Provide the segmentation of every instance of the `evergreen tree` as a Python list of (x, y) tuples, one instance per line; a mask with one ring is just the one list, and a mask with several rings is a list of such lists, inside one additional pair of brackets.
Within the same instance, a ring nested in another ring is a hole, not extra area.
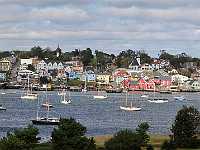
[(193, 107), (189, 107), (183, 106), (183, 108), (179, 111), (178, 112), (174, 123), (171, 130), (173, 134), (172, 139), (177, 147), (195, 147), (200, 146), (199, 140), (197, 138), (197, 133), (199, 132), (200, 126), (200, 114), (198, 110)]

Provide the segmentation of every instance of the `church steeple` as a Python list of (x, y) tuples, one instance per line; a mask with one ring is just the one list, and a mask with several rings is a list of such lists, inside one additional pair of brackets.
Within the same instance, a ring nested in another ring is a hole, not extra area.
[(59, 44), (58, 42), (58, 46), (56, 50), (56, 55), (58, 58), (61, 54), (61, 50), (62, 51), (60, 47), (59, 48)]

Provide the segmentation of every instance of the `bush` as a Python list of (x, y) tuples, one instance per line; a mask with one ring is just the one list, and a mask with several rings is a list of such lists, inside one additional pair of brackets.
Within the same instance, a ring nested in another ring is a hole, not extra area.
[(38, 141), (36, 136), (37, 136), (38, 132), (39, 133), (37, 128), (35, 128), (32, 126), (28, 126), (27, 128), (19, 129), (15, 130), (14, 133), (9, 133), (8, 132), (7, 137), (2, 138), (0, 141), (0, 149), (3, 150), (28, 150), (34, 147), (35, 147), (35, 145)]
[(136, 131), (129, 130), (127, 129), (117, 132), (111, 139), (106, 142), (105, 143), (105, 149), (108, 150), (140, 150), (142, 146), (146, 145), (149, 140), (149, 137), (146, 132), (148, 130), (149, 126), (147, 123), (143, 123), (141, 124), (140, 124), (136, 130)]
[(53, 148), (57, 150), (95, 150), (96, 148), (95, 142), (93, 138), (88, 139), (88, 138), (83, 135), (86, 133), (86, 128), (79, 123), (74, 120), (75, 119), (69, 118), (71, 119), (61, 119), (59, 124), (58, 127), (59, 128), (55, 128), (52, 133), (52, 140)]

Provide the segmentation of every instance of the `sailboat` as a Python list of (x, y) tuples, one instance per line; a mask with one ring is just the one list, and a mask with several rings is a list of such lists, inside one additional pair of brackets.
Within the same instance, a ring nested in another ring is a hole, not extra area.
[(70, 94), (69, 92), (68, 99), (66, 101), (66, 92), (63, 96), (63, 100), (60, 102), (63, 104), (70, 104), (71, 103)]
[(96, 99), (106, 99), (107, 97), (107, 95), (100, 95), (99, 90), (97, 90), (97, 95), (94, 95), (93, 98)]
[(26, 94), (27, 95), (21, 96), (21, 99), (26, 99), (33, 100), (37, 99), (37, 94), (33, 94), (32, 91), (32, 87), (30, 90), (30, 86), (29, 83), (30, 85), (29, 80), (30, 80), (29, 77), (29, 73), (28, 76), (28, 88)]
[(64, 89), (60, 92), (58, 92), (59, 97), (60, 96), (63, 96), (65, 94), (65, 90)]
[(40, 106), (44, 107), (48, 107), (47, 108), (53, 107), (53, 105), (49, 103), (49, 101), (47, 97), (47, 86), (46, 88), (45, 97), (46, 95), (45, 99), (46, 97), (45, 102)]
[(87, 92), (87, 81), (86, 70), (85, 72), (85, 76), (84, 89), (83, 87), (82, 92)]
[[(50, 109), (49, 108), (51, 107), (47, 106), (47, 116), (45, 117), (39, 117), (39, 111), (38, 113), (39, 107), (37, 109), (37, 114), (36, 119), (31, 120), (34, 125), (58, 125), (60, 121), (60, 118), (54, 117), (49, 117), (49, 113)], [(39, 99), (38, 101), (38, 105), (36, 106), (39, 106)]]
[(128, 104), (127, 100), (128, 92), (126, 92), (126, 96), (125, 101), (126, 99), (125, 106), (120, 106), (121, 111), (122, 110), (129, 111), (139, 111), (142, 109), (139, 107), (135, 107), (132, 105), (132, 101), (130, 106), (128, 106)]
[(151, 103), (157, 103), (158, 104), (163, 103), (167, 103), (168, 101), (168, 99), (166, 98), (156, 98), (155, 95), (155, 82), (154, 84), (154, 95), (152, 99), (148, 99), (148, 101)]

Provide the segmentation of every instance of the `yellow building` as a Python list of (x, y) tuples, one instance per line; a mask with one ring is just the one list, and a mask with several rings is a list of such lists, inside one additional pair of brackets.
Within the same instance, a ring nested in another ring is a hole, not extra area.
[(10, 61), (6, 59), (2, 59), (0, 62), (0, 71), (9, 71), (11, 68), (11, 62)]
[(109, 84), (110, 80), (110, 75), (108, 74), (97, 74), (96, 77), (97, 82), (101, 82), (105, 84)]

